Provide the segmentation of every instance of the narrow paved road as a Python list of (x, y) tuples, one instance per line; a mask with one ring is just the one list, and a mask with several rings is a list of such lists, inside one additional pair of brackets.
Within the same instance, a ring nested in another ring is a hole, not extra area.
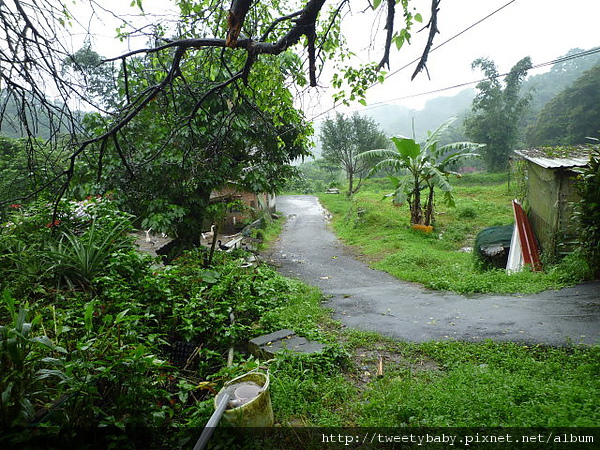
[(314, 196), (279, 196), (276, 208), (287, 216), (287, 223), (282, 234), (267, 256), (284, 275), (297, 277), (314, 286), (318, 286), (329, 299), (327, 306), (334, 310), (334, 318), (351, 328), (376, 331), (398, 339), (415, 342), (450, 339), (472, 341), (494, 340), (563, 345), (570, 343), (600, 344), (600, 283), (595, 282), (561, 290), (529, 295), (480, 295), (468, 297), (450, 293), (427, 290), (419, 285), (403, 282), (383, 272), (371, 269), (353, 257), (329, 229), (326, 212)]

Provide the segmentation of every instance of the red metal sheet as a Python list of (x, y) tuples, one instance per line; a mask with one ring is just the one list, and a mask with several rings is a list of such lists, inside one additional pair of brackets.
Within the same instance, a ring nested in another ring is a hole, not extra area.
[(539, 256), (539, 251), (536, 239), (527, 216), (519, 202), (515, 200), (512, 201), (515, 220), (515, 231), (518, 232), (522, 250), (524, 263), (531, 266), (532, 270), (537, 271), (541, 271), (541, 264)]

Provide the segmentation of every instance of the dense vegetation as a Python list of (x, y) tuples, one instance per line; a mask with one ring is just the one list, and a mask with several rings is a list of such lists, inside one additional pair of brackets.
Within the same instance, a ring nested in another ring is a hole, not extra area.
[[(600, 418), (594, 400), (600, 391), (598, 347), (551, 348), (516, 344), (441, 342), (410, 344), (383, 339), (375, 334), (345, 330), (329, 319), (317, 290), (281, 276), (267, 265), (243, 268), (244, 253), (218, 254), (212, 267), (205, 268), (202, 250), (190, 252), (165, 268), (138, 252), (122, 231), (130, 229), (129, 216), (116, 210), (110, 200), (98, 198), (62, 204), (60, 218), (52, 222), (52, 212), (46, 203), (27, 208), (16, 205), (0, 236), (0, 268), (6, 276), (1, 280), (0, 339), (1, 377), (0, 420), (5, 432), (0, 439), (2, 445), (59, 448), (67, 442), (73, 446), (117, 447), (190, 448), (213, 411), (213, 394), (227, 380), (258, 367), (270, 371), (272, 403), (277, 423), (286, 427), (309, 426), (472, 426), (595, 426)], [(325, 352), (311, 356), (284, 354), (269, 362), (257, 360), (242, 351), (246, 339), (281, 328), (294, 329), (298, 334), (329, 343)], [(266, 440), (235, 436), (225, 430), (212, 438), (215, 445), (245, 448), (287, 448), (295, 435), (280, 429), (287, 441), (267, 436)], [(183, 358), (173, 351), (185, 341), (198, 351)], [(375, 217), (372, 209), (363, 219), (351, 219), (356, 227), (365, 227)], [(442, 247), (449, 245), (460, 230), (447, 228)], [(488, 191), (500, 198), (506, 187), (499, 183)], [(463, 217), (474, 214), (465, 203), (459, 207)], [(233, 365), (227, 366), (227, 352), (235, 347)], [(477, 212), (494, 209), (477, 204)], [(434, 245), (434, 238), (426, 237), (427, 245)], [(384, 373), (376, 376), (380, 363)], [(416, 242), (420, 235), (410, 232)]]
[[(275, 192), (297, 172), (290, 162), (307, 154), (311, 126), (295, 106), (292, 87), (317, 86), (320, 61), (337, 60), (333, 82), (338, 102), (363, 102), (368, 86), (384, 79), (391, 43), (400, 48), (423, 17), (406, 2), (372, 2), (388, 18), (381, 61), (356, 68), (344, 65), (350, 55), (339, 27), (349, 1), (325, 13), (323, 1), (254, 3), (180, 0), (172, 27), (166, 19), (145, 34), (147, 46), (107, 61), (86, 43), (77, 53), (67, 47), (68, 23), (80, 20), (51, 0), (33, 2), (0, 2), (3, 65), (0, 117), (1, 130), (27, 138), (0, 140), (0, 447), (86, 448), (190, 448), (213, 411), (214, 394), (231, 378), (254, 369), (269, 371), (276, 423), (285, 426), (595, 426), (600, 418), (596, 402), (600, 389), (598, 347), (568, 346), (563, 348), (491, 343), (432, 342), (418, 345), (387, 340), (374, 334), (345, 330), (327, 316), (320, 293), (262, 263), (248, 264), (249, 254), (239, 251), (208, 256), (198, 242), (206, 220), (216, 220), (219, 212), (209, 196), (228, 181), (254, 192)], [(464, 177), (454, 188), (456, 208), (434, 207), (434, 176), (442, 173), (444, 157), (428, 151), (415, 156), (426, 176), (416, 185), (429, 187), (426, 228), (412, 228), (409, 213), (379, 199), (398, 187), (377, 179), (352, 197), (320, 196), (335, 216), (335, 230), (374, 266), (435, 289), (463, 292), (530, 292), (572, 284), (589, 276), (589, 268), (577, 254), (541, 273), (480, 272), (466, 248), (481, 227), (511, 222), (508, 200), (514, 196), (501, 175)], [(525, 99), (518, 90), (530, 62), (525, 58), (501, 87), (492, 61), (478, 60), (488, 79), (479, 85), (470, 132), (490, 137), (501, 122), (510, 129), (500, 138), (501, 152), (487, 154), (488, 169), (505, 168), (510, 143), (522, 142)], [(282, 328), (326, 343), (326, 351), (309, 357), (285, 353), (263, 362), (245, 352), (247, 339)], [(130, 235), (135, 225), (171, 233), (179, 247), (167, 265), (138, 251)], [(580, 222), (590, 243), (597, 242), (598, 159), (581, 174), (581, 193), (590, 202), (579, 205)], [(354, 115), (352, 125), (331, 137), (330, 144), (351, 136), (352, 165), (357, 153), (374, 148), (381, 137), (375, 122)], [(562, 117), (580, 119), (598, 106), (585, 102), (586, 111), (576, 111), (578, 103), (596, 79), (594, 68), (557, 98), (571, 108), (559, 111)], [(340, 183), (334, 168), (344, 165), (339, 154), (310, 165), (317, 183), (294, 179), (306, 191)], [(430, 37), (416, 73), (423, 69), (435, 34), (438, 8), (433, 7), (429, 25)], [(252, 441), (239, 444), (244, 448), (290, 448), (289, 442)], [(236, 439), (229, 432), (216, 437), (215, 447), (234, 447)], [(134, 31), (124, 25), (116, 31), (122, 40), (147, 32), (145, 28)], [(598, 246), (587, 245), (583, 254), (598, 259)], [(363, 176), (368, 167), (352, 167), (348, 174)], [(476, 171), (471, 159), (460, 167), (465, 173)], [(563, 82), (561, 65), (551, 75)], [(419, 146), (412, 140), (406, 154), (414, 153)], [(455, 129), (450, 143), (464, 133)], [(75, 105), (85, 105), (85, 117)], [(130, 2), (141, 9), (143, 1)]]
[[(468, 88), (452, 96), (440, 96), (427, 101), (421, 110), (413, 110), (401, 105), (374, 105), (364, 111), (364, 115), (373, 119), (387, 135), (414, 137), (418, 140), (425, 139), (427, 132), (434, 129), (441, 123), (451, 117), (459, 117), (452, 130), (452, 134), (447, 134), (447, 142), (456, 142), (468, 139), (464, 129), (463, 122), (470, 114), (477, 90)], [(590, 70), (600, 63), (600, 57), (595, 49), (584, 50), (579, 48), (570, 50), (567, 54), (559, 56), (548, 72), (528, 76), (522, 83), (520, 93), (532, 100), (518, 123), (517, 148), (533, 147), (541, 144), (527, 137), (540, 131), (535, 131), (537, 116), (548, 102), (572, 86), (585, 72)], [(596, 106), (588, 103), (586, 108), (572, 108), (571, 105), (563, 107), (565, 115), (574, 114), (586, 114), (585, 111), (589, 111), (590, 115), (583, 119), (585, 124), (598, 124), (590, 119), (597, 114)], [(559, 136), (562, 140), (555, 140), (551, 145), (570, 143), (563, 136)], [(320, 143), (317, 142), (316, 156), (320, 158), (321, 152)], [(563, 120), (560, 125), (561, 130), (567, 125)], [(594, 130), (589, 136), (598, 135), (598, 130)], [(484, 167), (482, 161), (477, 164), (480, 169)], [(320, 124), (316, 122), (315, 127), (319, 128)]]
[[(131, 229), (130, 216), (118, 211), (108, 198), (92, 198), (82, 202), (63, 202), (56, 220), (51, 205), (41, 203), (27, 207), (15, 204), (9, 221), (2, 226), (0, 237), (1, 302), (0, 313), (0, 358), (3, 366), (0, 381), (0, 428), (15, 430), (1, 438), (13, 444), (32, 436), (22, 432), (30, 426), (61, 426), (53, 431), (85, 442), (86, 436), (77, 434), (77, 427), (108, 427), (107, 438), (118, 439), (120, 429), (125, 432), (143, 425), (150, 432), (138, 439), (171, 448), (180, 439), (193, 439), (193, 435), (178, 432), (177, 427), (202, 427), (212, 412), (212, 392), (236, 373), (242, 373), (257, 366), (252, 358), (238, 352), (232, 367), (227, 367), (227, 351), (253, 337), (287, 326), (314, 338), (321, 337), (315, 322), (324, 314), (310, 305), (318, 305), (319, 294), (296, 281), (283, 278), (272, 268), (262, 265), (241, 269), (245, 254), (217, 254), (213, 266), (204, 268), (205, 255), (200, 249), (187, 254), (168, 267), (161, 267), (151, 258), (138, 252), (127, 232)], [(180, 342), (194, 343), (196, 353), (177, 358), (174, 352)], [(168, 435), (156, 427), (174, 427)]]
[(580, 227), (581, 233), (581, 249), (594, 272), (595, 276), (600, 276), (600, 163), (600, 148), (596, 148), (596, 150), (592, 153), (589, 165), (581, 169), (578, 178), (576, 185), (581, 198), (575, 206), (574, 218)]

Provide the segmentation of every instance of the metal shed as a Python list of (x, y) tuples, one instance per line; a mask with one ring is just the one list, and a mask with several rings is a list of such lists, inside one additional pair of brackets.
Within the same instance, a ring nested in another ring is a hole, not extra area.
[(572, 251), (579, 239), (577, 230), (572, 222), (573, 204), (580, 199), (575, 186), (576, 173), (574, 169), (578, 167), (583, 167), (589, 164), (591, 152), (590, 147), (580, 146), (570, 146), (568, 147), (552, 147), (521, 150), (515, 150), (514, 153), (526, 161), (526, 184), (527, 188), (526, 203), (528, 207), (528, 217), (539, 242), (542, 252), (548, 255), (557, 256), (566, 254)]

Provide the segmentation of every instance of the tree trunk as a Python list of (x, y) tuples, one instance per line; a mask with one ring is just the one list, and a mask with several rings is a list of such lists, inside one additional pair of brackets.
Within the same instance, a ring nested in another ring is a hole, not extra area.
[(352, 171), (349, 171), (347, 172), (348, 184), (349, 182), (347, 195), (348, 197), (352, 196), (353, 192), (353, 175), (354, 175)]
[(421, 204), (420, 189), (420, 181), (418, 175), (414, 175), (414, 187), (412, 192), (413, 202), (411, 206), (411, 224), (422, 224), (423, 218), (423, 213)]
[(434, 189), (431, 185), (429, 188), (428, 200), (427, 201), (425, 214), (424, 225), (428, 226), (432, 225), (433, 221), (434, 211)]
[(420, 193), (420, 189), (415, 189), (413, 192), (413, 201), (411, 209), (411, 224), (422, 224), (423, 220), (423, 213), (421, 204)]
[(206, 214), (206, 209), (209, 203), (210, 195), (210, 191), (206, 192), (197, 192), (196, 197), (192, 202), (185, 202), (188, 212), (177, 225), (176, 230), (177, 235), (176, 239), (178, 246), (182, 249), (190, 249), (199, 246), (202, 227)]

